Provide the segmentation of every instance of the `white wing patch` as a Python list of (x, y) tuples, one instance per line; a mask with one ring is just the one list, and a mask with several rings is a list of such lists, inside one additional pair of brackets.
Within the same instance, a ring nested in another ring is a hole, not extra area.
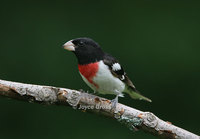
[(123, 80), (125, 79), (125, 76), (123, 74), (120, 79)]
[(121, 70), (121, 67), (119, 63), (114, 63), (112, 66), (112, 70), (115, 71)]

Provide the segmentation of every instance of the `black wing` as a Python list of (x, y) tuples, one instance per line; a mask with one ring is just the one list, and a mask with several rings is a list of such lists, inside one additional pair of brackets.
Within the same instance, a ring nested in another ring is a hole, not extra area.
[(151, 102), (151, 100), (146, 97), (142, 95), (138, 92), (133, 84), (124, 71), (123, 68), (115, 58), (108, 54), (105, 54), (103, 62), (108, 66), (111, 72), (114, 76), (118, 78), (126, 84), (128, 88), (128, 90), (132, 90), (130, 91), (128, 91), (128, 93), (131, 97), (135, 99), (140, 99), (141, 101), (141, 99), (145, 100), (149, 102)]
[(123, 67), (121, 66), (117, 59), (116, 59), (109, 54), (105, 54), (104, 57), (103, 61), (105, 65), (106, 64), (108, 66), (111, 72), (114, 76), (118, 78), (122, 81), (129, 87), (134, 90), (136, 90), (135, 87), (124, 71)]

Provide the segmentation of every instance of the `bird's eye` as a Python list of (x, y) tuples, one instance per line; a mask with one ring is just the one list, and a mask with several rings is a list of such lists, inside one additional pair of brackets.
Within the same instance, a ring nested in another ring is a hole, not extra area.
[(79, 46), (83, 46), (84, 44), (84, 42), (80, 41), (79, 44)]

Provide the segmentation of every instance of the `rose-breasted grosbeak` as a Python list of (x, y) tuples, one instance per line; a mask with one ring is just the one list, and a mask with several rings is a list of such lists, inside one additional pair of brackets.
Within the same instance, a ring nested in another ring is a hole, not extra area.
[(96, 93), (96, 91), (102, 94), (113, 94), (117, 95), (117, 97), (114, 99), (115, 105), (118, 101), (118, 95), (119, 96), (123, 97), (122, 91), (123, 92), (128, 93), (132, 98), (136, 99), (145, 100), (151, 102), (151, 100), (146, 97), (143, 96), (138, 92), (133, 84), (124, 71), (122, 67), (116, 59), (109, 54), (105, 53), (101, 48), (98, 43), (89, 38), (78, 38), (69, 41), (64, 44), (64, 49), (71, 51), (75, 54), (78, 60), (78, 66), (79, 72), (81, 76), (88, 86), (91, 87)]

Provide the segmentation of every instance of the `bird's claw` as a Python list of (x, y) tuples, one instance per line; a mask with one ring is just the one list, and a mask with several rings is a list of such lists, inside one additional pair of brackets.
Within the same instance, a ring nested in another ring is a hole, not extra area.
[(115, 109), (118, 102), (118, 96), (117, 94), (116, 98), (112, 99), (111, 102), (111, 109)]
[(84, 92), (84, 90), (83, 89), (79, 89), (80, 92)]
[(87, 91), (82, 90), (84, 89), (79, 89), (80, 92), (85, 93), (89, 93), (88, 89)]

